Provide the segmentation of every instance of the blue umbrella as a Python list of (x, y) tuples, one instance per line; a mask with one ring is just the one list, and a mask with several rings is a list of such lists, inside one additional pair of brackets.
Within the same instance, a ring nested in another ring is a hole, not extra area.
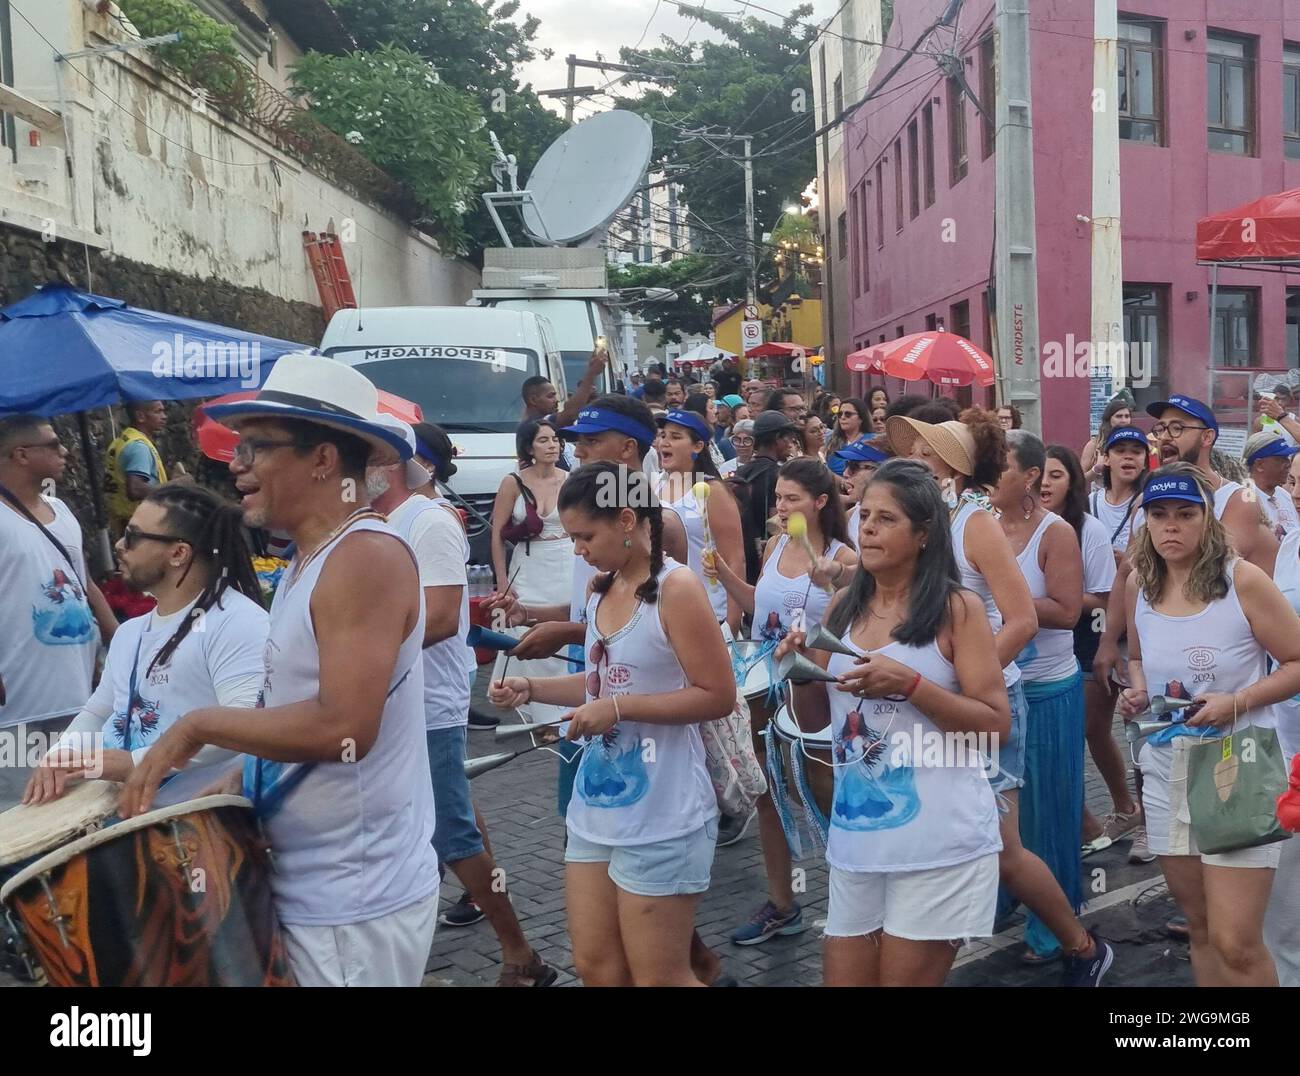
[(62, 283), (44, 285), (35, 294), (0, 310), (0, 415), (28, 412), (46, 416), (79, 412), (131, 400), (179, 400), (207, 397), (260, 387), (275, 360), (287, 352), (307, 350), (305, 345), (200, 321), (131, 307), (123, 301), (78, 290)]

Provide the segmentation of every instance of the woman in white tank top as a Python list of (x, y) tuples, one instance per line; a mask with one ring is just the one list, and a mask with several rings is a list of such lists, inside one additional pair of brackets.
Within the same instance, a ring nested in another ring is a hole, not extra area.
[[(1192, 736), (1220, 736), (1233, 725), (1274, 726), (1273, 705), (1300, 692), (1300, 618), (1270, 579), (1257, 567), (1233, 555), (1224, 527), (1207, 508), (1213, 503), (1211, 491), (1198, 470), (1181, 462), (1161, 468), (1147, 481), (1143, 501), (1148, 520), (1137, 538), (1126, 596), (1132, 686), (1121, 694), (1121, 711), (1128, 721), (1147, 711), (1152, 694), (1198, 699), (1202, 704), (1180, 723), (1148, 739), (1140, 753), (1149, 844), (1189, 925), (1193, 968), (1198, 986), (1277, 986), (1278, 977), (1263, 940), (1262, 924), (1281, 850), (1277, 843), (1212, 855), (1200, 855), (1180, 818), (1186, 805), (1184, 751)], [(1266, 654), (1272, 654), (1280, 667), (1266, 676)]]
[[(705, 420), (693, 411), (675, 410), (665, 414), (655, 446), (662, 470), (656, 492), (663, 504), (674, 509), (685, 527), (689, 547), (688, 566), (703, 579), (705, 561), (716, 550), (730, 563), (742, 563), (744, 555), (739, 506), (721, 478), (707, 448), (711, 441), (711, 433)], [(740, 627), (740, 611), (720, 583), (706, 588), (716, 622), (728, 624), (734, 634)], [(700, 481), (708, 483), (709, 491), (706, 504), (701, 504), (693, 488)]]
[[(826, 590), (812, 582), (809, 572), (813, 567), (804, 546), (783, 533), (769, 539), (763, 554), (763, 568), (755, 587), (745, 582), (743, 557), (735, 572), (723, 557), (716, 558), (716, 571), (705, 574), (720, 579), (728, 593), (753, 619), (752, 637), (774, 647), (792, 629), (805, 630), (821, 622), (830, 598)], [(800, 513), (806, 521), (808, 543), (817, 555), (837, 563), (839, 572), (849, 574), (858, 561), (855, 552), (845, 544), (847, 536), (834, 475), (820, 461), (804, 457), (783, 464), (776, 485), (776, 515), (784, 529), (793, 513)], [(793, 888), (791, 854), (779, 813), (769, 791), (760, 796), (757, 809), (768, 889), (766, 902), (731, 937), (738, 944), (756, 944), (778, 932), (792, 934), (805, 929)], [(755, 732), (762, 733), (770, 716), (763, 699), (750, 702)], [(763, 736), (753, 737), (760, 759), (765, 754)]]
[(731, 715), (737, 690), (722, 635), (717, 629), (702, 582), (662, 553), (662, 514), (643, 471), (605, 462), (583, 466), (570, 477), (560, 493), (560, 513), (578, 553), (602, 573), (594, 577), (587, 605), (586, 672), (539, 680), (513, 676), (492, 686), (489, 697), (498, 707), (515, 707), (530, 700), (573, 708), (566, 738), (585, 741), (567, 814), (566, 878), (569, 924), (575, 967), (586, 985), (703, 986), (691, 969), (690, 950), (695, 906), (708, 883), (717, 831), (717, 808), (698, 724)]
[(1040, 629), (1016, 661), (1023, 673), (1028, 709), (1025, 744), (1025, 784), (1018, 794), (1019, 828), (1026, 849), (1047, 865), (1057, 886), (1036, 895), (1041, 912), (1031, 903), (1025, 938), (1032, 956), (1053, 960), (1059, 947), (1071, 948), (1085, 933), (1075, 914), (1083, 900), (1079, 836), (1082, 823), (1084, 716), (1082, 679), (1074, 652), (1074, 631), (1083, 601), (1083, 562), (1080, 546), (1070, 525), (1043, 506), (1041, 482), (1047, 455), (1042, 441), (1026, 430), (1007, 431), (1008, 462), (992, 499), (1005, 534), (1033, 598)]
[[(827, 623), (856, 657), (808, 649), (805, 655), (836, 676), (839, 682), (794, 685), (791, 706), (806, 732), (831, 727), (835, 784), (827, 850), (830, 895), (825, 933), (824, 974), (826, 986), (942, 985), (953, 962), (957, 940), (992, 934), (995, 914), (1000, 843), (995, 796), (984, 773), (984, 758), (1010, 730), (1010, 712), (988, 620), (979, 599), (959, 586), (945, 510), (936, 487), (914, 461), (890, 460), (873, 477), (862, 502), (860, 567), (832, 604)], [(803, 648), (804, 634), (793, 630), (782, 644), (782, 652)]]

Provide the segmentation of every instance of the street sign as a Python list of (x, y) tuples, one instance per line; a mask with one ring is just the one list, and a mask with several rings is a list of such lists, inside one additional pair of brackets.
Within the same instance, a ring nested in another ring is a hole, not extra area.
[(758, 320), (746, 320), (742, 322), (741, 330), (742, 350), (746, 352), (763, 344), (763, 331), (762, 322)]
[(760, 320), (760, 314), (758, 306), (753, 304), (746, 304), (744, 312), (744, 319), (749, 321)]
[(1224, 454), (1238, 458), (1244, 448), (1247, 437), (1247, 429), (1243, 426), (1221, 426), (1215, 441), (1214, 447)]
[(1091, 375), (1089, 400), (1090, 408), (1090, 432), (1099, 430), (1103, 412), (1113, 395), (1113, 384), (1107, 368), (1100, 368)]

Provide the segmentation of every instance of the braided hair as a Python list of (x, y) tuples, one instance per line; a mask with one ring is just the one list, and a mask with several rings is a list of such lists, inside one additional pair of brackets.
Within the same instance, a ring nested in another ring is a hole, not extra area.
[(192, 547), (192, 557), (181, 576), (182, 582), (196, 562), (202, 561), (208, 572), (208, 578), (194, 605), (150, 663), (146, 677), (159, 665), (165, 665), (191, 629), (196, 617), (215, 605), (220, 609), (221, 597), (231, 588), (262, 606), (262, 592), (252, 565), (252, 556), (243, 530), (241, 509), (204, 487), (189, 483), (171, 482), (154, 489), (144, 500), (164, 508), (166, 529)]
[[(639, 522), (648, 521), (651, 541), (650, 576), (635, 590), (636, 599), (652, 605), (658, 597), (658, 578), (664, 564), (662, 508), (644, 471), (609, 461), (599, 461), (584, 465), (573, 472), (560, 489), (558, 507), (560, 511), (578, 509), (595, 518), (614, 519), (625, 509), (632, 509)], [(603, 594), (607, 592), (617, 572), (607, 572), (595, 577), (592, 586), (596, 593)]]

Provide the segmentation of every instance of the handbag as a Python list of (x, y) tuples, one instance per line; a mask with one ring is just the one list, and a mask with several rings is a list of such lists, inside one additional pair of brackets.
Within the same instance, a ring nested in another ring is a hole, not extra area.
[(768, 788), (753, 745), (748, 702), (738, 692), (735, 707), (729, 716), (720, 720), (701, 723), (700, 730), (705, 749), (706, 765), (720, 811), (731, 816), (745, 818), (753, 811), (759, 799)]
[(540, 534), (544, 527), (544, 523), (538, 512), (536, 498), (532, 491), (523, 483), (521, 478), (517, 473), (512, 475), (518, 486), (525, 505), (525, 516), (520, 522), (513, 519), (502, 527), (502, 538), (512, 544), (526, 543)]
[(1290, 837), (1277, 818), (1277, 801), (1288, 785), (1285, 764), (1275, 730), (1249, 725), (1237, 731), (1235, 727), (1221, 738), (1208, 738), (1187, 746), (1187, 808), (1192, 836), (1200, 853), (1216, 854), (1265, 845)]

